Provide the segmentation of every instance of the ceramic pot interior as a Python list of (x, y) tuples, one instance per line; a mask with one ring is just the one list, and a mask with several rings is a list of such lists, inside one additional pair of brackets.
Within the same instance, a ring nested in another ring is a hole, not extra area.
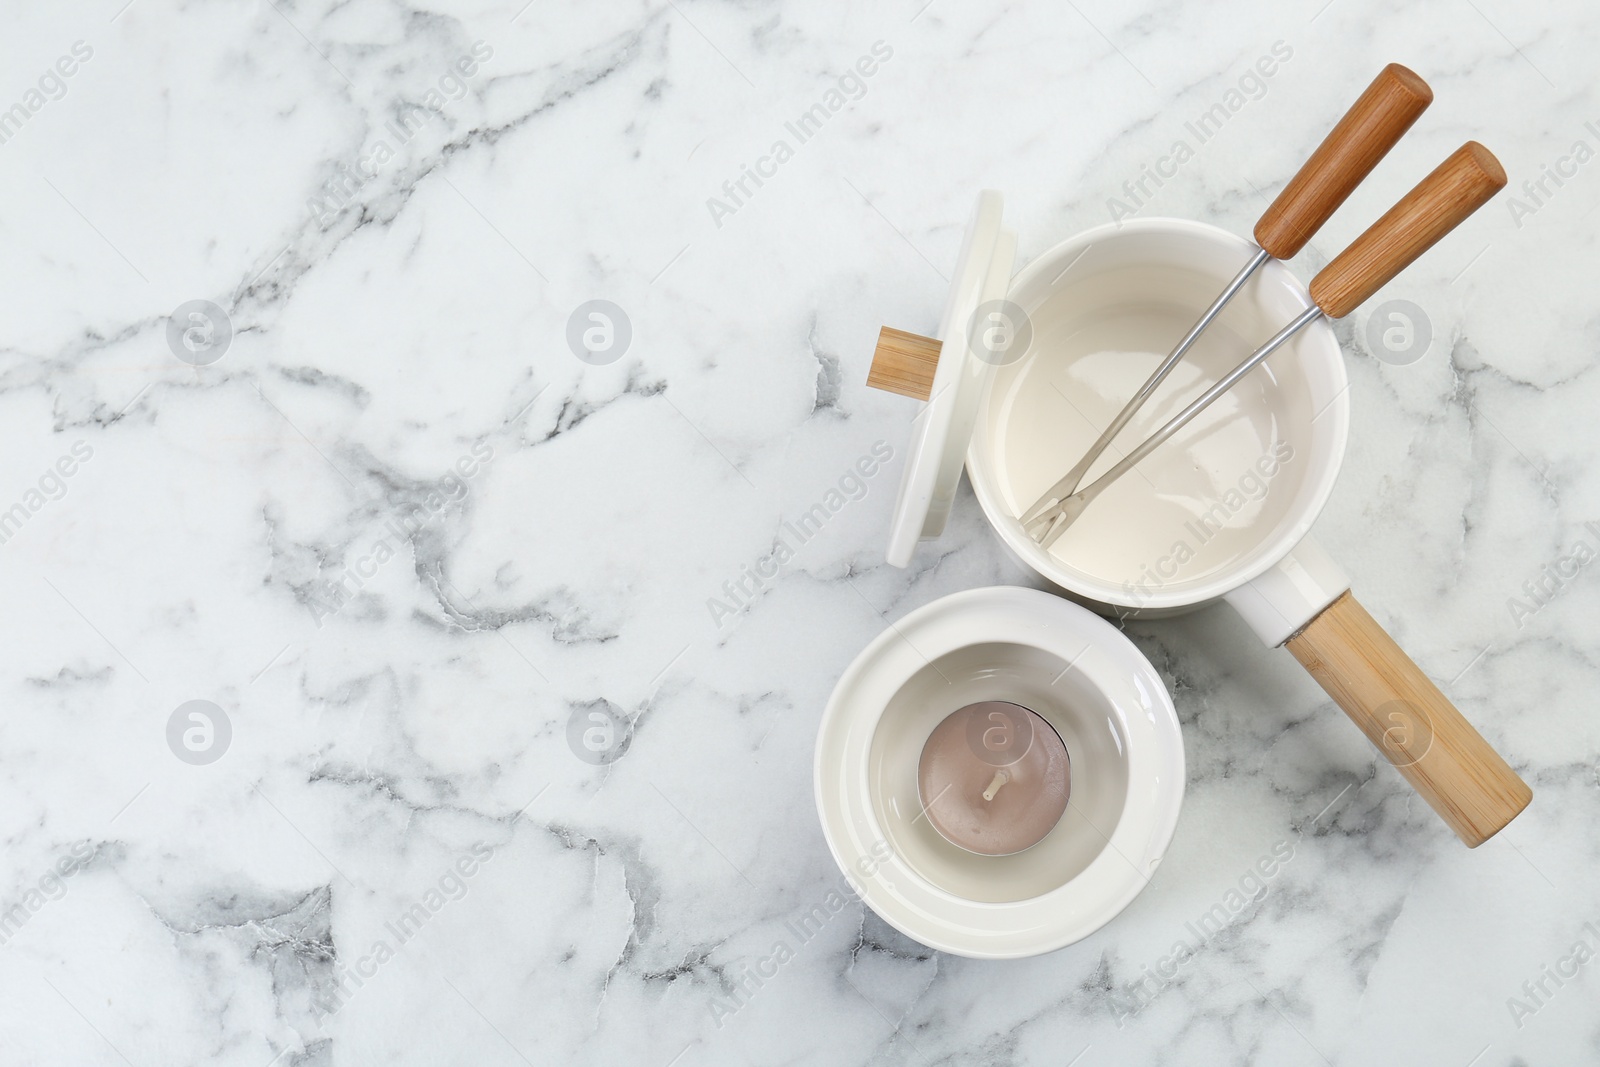
[[(1249, 257), (1254, 247), (1226, 231), (1174, 219), (1082, 234), (1036, 260), (1015, 278), (1011, 296), (1031, 317), (1033, 340), (1021, 358), (997, 370), (969, 452), (968, 470), (984, 508), (1012, 549), (1041, 574), (1067, 589), (1108, 605), (1160, 608), (1206, 601), (1270, 567), (1302, 537), (1331, 489), (1342, 452), (1347, 419), (1344, 370), (1337, 340), (1325, 322), (1315, 322), (1097, 498), (1049, 552), (1027, 540), (1014, 518), (1066, 473)], [(1087, 485), (1310, 304), (1301, 283), (1282, 264), (1270, 260), (1233, 300), (1089, 472)]]

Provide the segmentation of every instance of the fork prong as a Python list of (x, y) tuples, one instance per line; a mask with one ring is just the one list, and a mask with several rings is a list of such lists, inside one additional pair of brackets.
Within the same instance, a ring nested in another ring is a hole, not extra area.
[(1040, 541), (1041, 546), (1048, 549), (1063, 535), (1068, 527), (1080, 516), (1087, 506), (1090, 498), (1080, 493), (1064, 499), (1050, 526)]
[(1059, 508), (1062, 497), (1054, 495), (1050, 495), (1037, 502), (1030, 510), (1019, 517), (1019, 521), (1025, 529), (1031, 528), (1052, 518)]
[(1056, 513), (1050, 513), (1035, 518), (1032, 522), (1024, 522), (1023, 526), (1026, 534), (1032, 541), (1039, 542), (1053, 524)]

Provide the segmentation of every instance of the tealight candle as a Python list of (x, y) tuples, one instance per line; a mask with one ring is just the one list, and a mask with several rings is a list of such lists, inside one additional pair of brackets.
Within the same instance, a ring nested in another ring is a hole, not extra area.
[(1070, 790), (1069, 758), (1060, 736), (1042, 717), (1018, 704), (990, 701), (965, 706), (942, 720), (923, 747), (918, 770), (919, 791), (926, 816), (939, 834), (955, 845), (980, 855), (1001, 856), (1020, 852), (1038, 843), (1053, 829), (1066, 809)]

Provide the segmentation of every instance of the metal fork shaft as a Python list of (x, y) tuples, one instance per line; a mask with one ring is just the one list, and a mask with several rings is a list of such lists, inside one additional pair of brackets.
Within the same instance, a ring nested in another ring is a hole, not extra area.
[(1185, 426), (1202, 411), (1289, 340), (1301, 329), (1325, 313), (1314, 305), (1306, 310), (1149, 437), (1096, 481), (1060, 501), (1060, 514), (1054, 518), (1041, 543), (1048, 548), (1096, 496)]
[(1254, 272), (1272, 256), (1264, 249), (1258, 251), (1221, 293), (1180, 342), (1154, 370), (1140, 389), (1128, 402), (1074, 467), (1036, 502), (1021, 519), (1026, 528), (1051, 511), (1060, 500), (1076, 491), (1080, 482), (1110, 443), (1146, 401)]

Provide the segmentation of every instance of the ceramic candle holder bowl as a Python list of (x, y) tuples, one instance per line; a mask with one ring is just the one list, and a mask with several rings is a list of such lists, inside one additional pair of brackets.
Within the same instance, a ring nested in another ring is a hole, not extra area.
[[(867, 647), (841, 678), (822, 717), (815, 766), (816, 799), (826, 839), (838, 864), (869, 906), (894, 927), (934, 949), (977, 958), (1010, 958), (1038, 954), (1076, 942), (1112, 920), (1150, 880), (1172, 835), (1181, 806), (1185, 768), (1179, 725), (1167, 689), (1149, 663), (1121, 633), (1093, 613), (1058, 597), (1026, 588), (992, 587), (951, 595), (911, 613)], [(957, 708), (983, 700), (1012, 701), (1039, 714), (1062, 736), (1072, 763), (1071, 799), (1066, 813), (1045, 839), (1021, 853), (997, 857), (975, 855), (944, 840), (929, 823), (918, 800), (917, 763), (933, 728)]]

